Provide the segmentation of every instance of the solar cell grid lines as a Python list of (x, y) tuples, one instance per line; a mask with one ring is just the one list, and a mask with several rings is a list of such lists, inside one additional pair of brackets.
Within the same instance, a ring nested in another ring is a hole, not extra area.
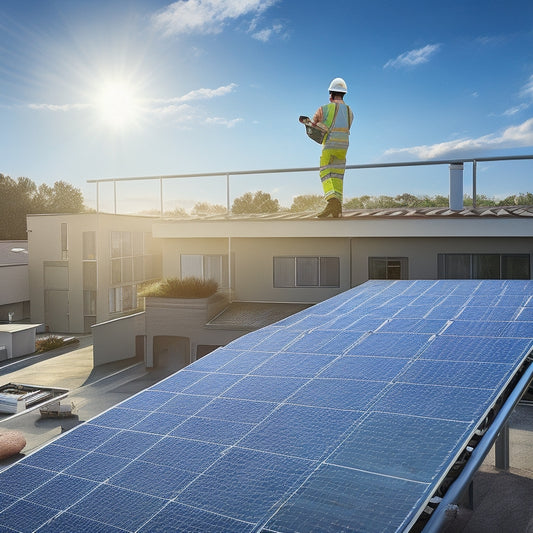
[(501, 393), (533, 349), (533, 281), (423, 280), (415, 281), (371, 281), (260, 330), (247, 334), (67, 433), (0, 473), (0, 530), (60, 532), (76, 531), (129, 532), (177, 531), (258, 532), (287, 533), (298, 531), (408, 531)]

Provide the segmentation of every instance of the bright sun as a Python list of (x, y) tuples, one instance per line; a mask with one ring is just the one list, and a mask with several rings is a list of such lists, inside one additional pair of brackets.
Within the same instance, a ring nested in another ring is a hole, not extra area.
[(109, 127), (115, 129), (122, 129), (134, 125), (140, 116), (140, 102), (135, 89), (131, 84), (123, 81), (110, 81), (102, 85), (95, 98), (95, 105), (101, 120)]

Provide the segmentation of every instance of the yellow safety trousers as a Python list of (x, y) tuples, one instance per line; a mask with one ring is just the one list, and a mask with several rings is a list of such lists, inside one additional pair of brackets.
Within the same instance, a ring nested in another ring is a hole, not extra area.
[(325, 199), (337, 198), (342, 204), (343, 196), (343, 179), (345, 171), (347, 149), (329, 149), (323, 148), (320, 160), (320, 176), (323, 188)]

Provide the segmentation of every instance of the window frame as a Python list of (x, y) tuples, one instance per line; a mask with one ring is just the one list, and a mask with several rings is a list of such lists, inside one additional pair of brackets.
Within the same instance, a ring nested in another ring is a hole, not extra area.
[[(229, 262), (227, 254), (196, 254), (180, 253), (180, 279), (191, 277), (199, 278), (205, 281), (211, 279), (216, 281), (220, 289), (225, 289), (229, 288)], [(218, 275), (218, 277), (213, 277), (213, 273)]]
[[(294, 256), (290, 256), (273, 256), (272, 270), (273, 282), (273, 288), (340, 288), (341, 277), (340, 274), (340, 256), (322, 256), (302, 255)], [(310, 269), (306, 272), (302, 271), (306, 266)], [(313, 275), (316, 282), (312, 282)], [(311, 272), (314, 268), (314, 274)]]
[[(462, 253), (441, 253), (437, 254), (437, 278), (442, 279), (531, 279), (531, 254), (525, 253), (494, 253), (472, 253), (468, 254)], [(469, 258), (469, 277), (448, 277), (447, 272), (448, 268), (448, 259), (452, 259), (455, 257), (462, 257)], [(498, 258), (498, 277), (480, 277), (479, 272), (483, 269), (483, 265), (479, 263), (480, 260), (487, 257)], [(512, 258), (520, 258), (528, 261), (522, 267), (527, 270), (527, 277), (509, 277), (505, 274), (511, 269), (512, 265), (507, 264), (508, 260)]]
[[(404, 280), (409, 279), (408, 275), (409, 269), (409, 257), (391, 256), (368, 256), (368, 280)], [(393, 262), (399, 262), (400, 277), (393, 277), (389, 275), (389, 270), (393, 265), (388, 264)], [(376, 263), (380, 261), (384, 262), (384, 269), (385, 277), (381, 277), (377, 275), (376, 271), (378, 267)]]

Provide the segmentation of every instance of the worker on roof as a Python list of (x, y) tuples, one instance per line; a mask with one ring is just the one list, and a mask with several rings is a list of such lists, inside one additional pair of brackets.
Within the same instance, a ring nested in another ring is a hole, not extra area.
[(346, 82), (341, 78), (334, 78), (329, 86), (329, 103), (318, 108), (312, 119), (313, 124), (321, 123), (328, 128), (328, 132), (323, 141), (323, 146), (320, 161), (320, 177), (327, 205), (323, 211), (316, 216), (320, 218), (332, 217), (337, 218), (342, 215), (343, 187), (343, 180), (346, 163), (346, 155), (349, 144), (349, 134), (354, 115), (349, 106), (342, 100), (347, 92)]

